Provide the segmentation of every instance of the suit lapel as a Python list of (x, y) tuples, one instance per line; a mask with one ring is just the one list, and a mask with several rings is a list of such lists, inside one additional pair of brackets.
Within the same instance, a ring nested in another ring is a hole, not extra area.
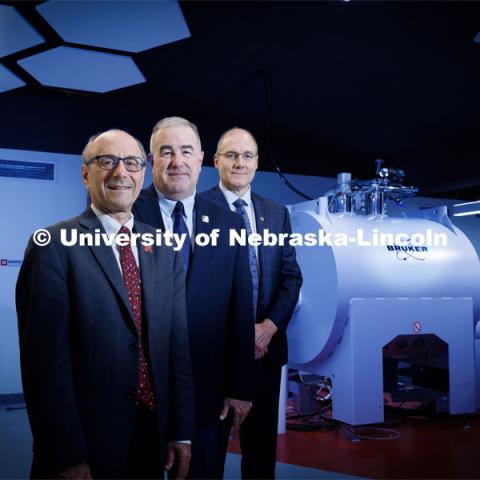
[[(134, 324), (134, 318), (121, 273), (116, 259), (111, 247), (105, 244), (101, 241), (99, 246), (88, 247), (91, 251), (113, 288), (119, 296), (129, 313), (132, 321)], [(79, 218), (79, 223), (85, 228), (89, 230), (99, 229), (103, 234), (105, 232), (100, 222), (91, 209), (87, 209)]]
[(209, 195), (211, 199), (212, 200), (216, 203), (221, 205), (227, 209), (230, 210), (230, 208), (225, 196), (219, 187), (220, 186), (216, 186), (209, 190)]
[[(187, 278), (187, 287), (189, 296), (193, 296), (200, 282), (201, 281), (190, 281), (191, 278), (201, 279), (208, 264), (208, 260), (210, 249), (216, 247), (207, 246), (203, 247), (195, 245)], [(207, 202), (197, 196), (195, 198), (195, 235), (202, 234), (200, 233), (210, 234), (213, 227), (213, 220), (210, 209)]]
[[(263, 236), (264, 231), (268, 225), (268, 213), (265, 207), (263, 202), (252, 192), (251, 197), (255, 213), (255, 217), (256, 227), (257, 233)], [(265, 259), (263, 242), (258, 248), (259, 261), (260, 271), (260, 282), (261, 280), (262, 273), (264, 270), (264, 264)]]
[(164, 231), (165, 229), (163, 219), (159, 205), (156, 191), (153, 184), (144, 190), (143, 190), (136, 203), (138, 206), (138, 210), (134, 205), (133, 211), (137, 218), (142, 222)]
[[(138, 253), (142, 286), (142, 299), (144, 308), (144, 312), (147, 319), (153, 318), (155, 291), (155, 255), (153, 251), (153, 247), (149, 249), (138, 243)], [(140, 233), (145, 233), (145, 229), (136, 222), (134, 227), (134, 231)], [(152, 322), (147, 321), (148, 325)]]

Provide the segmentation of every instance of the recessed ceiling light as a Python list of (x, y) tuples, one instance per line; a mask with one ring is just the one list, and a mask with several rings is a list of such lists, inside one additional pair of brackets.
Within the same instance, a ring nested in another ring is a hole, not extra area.
[(19, 60), (18, 64), (39, 81), (42, 85), (102, 93), (145, 82), (145, 78), (131, 57), (76, 48), (62, 46)]
[(0, 5), (0, 58), (42, 43), (44, 42), (43, 37), (18, 13), (14, 7), (4, 5)]
[(131, 52), (139, 52), (190, 37), (190, 33), (179, 4), (175, 1), (144, 0), (140, 1), (125, 0), (121, 1), (95, 0), (97, 1), (49, 1), (41, 4), (36, 7), (38, 11), (66, 42)]

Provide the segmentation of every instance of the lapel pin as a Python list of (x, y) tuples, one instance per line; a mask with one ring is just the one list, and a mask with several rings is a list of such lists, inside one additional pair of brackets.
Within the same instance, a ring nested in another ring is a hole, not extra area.
[(144, 248), (145, 253), (153, 253), (153, 249), (151, 245), (145, 245)]
[(201, 220), (202, 218), (202, 222), (207, 223), (209, 223), (209, 217), (206, 215), (202, 215)]
[(264, 222), (265, 218), (264, 220), (264, 217), (260, 216), (259, 219), (261, 222)]

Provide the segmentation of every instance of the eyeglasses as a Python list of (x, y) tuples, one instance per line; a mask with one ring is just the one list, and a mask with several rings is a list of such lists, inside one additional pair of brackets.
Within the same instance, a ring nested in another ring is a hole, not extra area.
[(92, 158), (85, 162), (85, 165), (89, 165), (94, 161), (96, 161), (99, 168), (108, 171), (116, 169), (120, 161), (123, 161), (126, 170), (130, 172), (137, 172), (144, 168), (146, 164), (146, 160), (142, 158), (134, 156), (128, 156), (123, 158), (112, 155), (99, 155)]
[(236, 161), (241, 156), (243, 160), (248, 161), (252, 161), (258, 155), (248, 151), (246, 152), (240, 153), (232, 151), (228, 151), (230, 152), (222, 153), (217, 153), (218, 156), (223, 156), (228, 160), (232, 161)]

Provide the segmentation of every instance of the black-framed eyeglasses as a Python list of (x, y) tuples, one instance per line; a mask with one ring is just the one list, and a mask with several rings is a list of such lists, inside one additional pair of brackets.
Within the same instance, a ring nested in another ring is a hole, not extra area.
[(228, 160), (232, 161), (236, 161), (241, 156), (243, 160), (248, 161), (252, 161), (258, 155), (251, 152), (249, 151), (241, 153), (233, 151), (229, 151), (225, 153), (217, 153), (218, 156), (223, 156)]
[(119, 157), (112, 155), (98, 155), (86, 161), (84, 165), (88, 165), (95, 161), (100, 169), (109, 171), (116, 169), (120, 161), (123, 161), (126, 170), (130, 172), (137, 172), (143, 169), (146, 165), (146, 159), (140, 157), (132, 156), (123, 157)]

